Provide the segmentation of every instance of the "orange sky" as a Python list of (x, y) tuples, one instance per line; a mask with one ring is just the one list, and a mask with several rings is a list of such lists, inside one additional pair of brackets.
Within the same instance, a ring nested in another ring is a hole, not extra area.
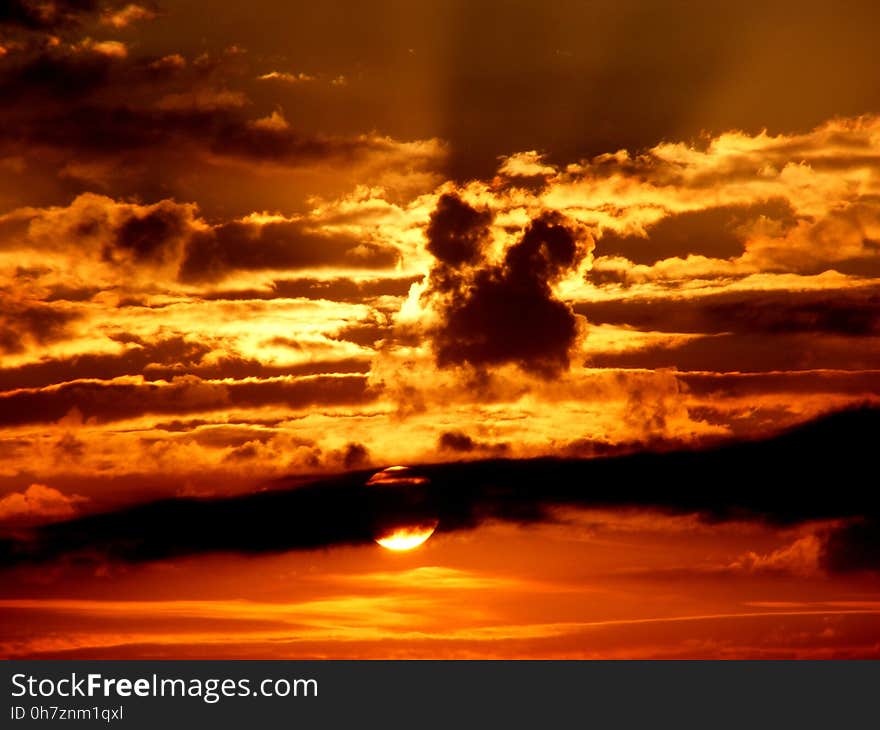
[[(834, 412), (880, 402), (880, 112), (871, 2), (830, 15), (822, 3), (804, 3), (794, 19), (781, 1), (714, 10), (659, 2), (507, 4), (496, 13), (459, 2), (347, 4), (313, 8), (298, 2), (212, 3), (212, 23), (192, 2), (11, 1), (0, 18), (0, 245), (0, 531), (15, 542), (37, 526), (169, 497), (222, 497), (390, 465), (549, 457), (573, 459), (702, 448), (766, 438)], [(472, 533), (441, 532), (406, 556), (364, 546), (246, 558), (205, 554), (134, 565), (10, 567), (0, 605), (14, 620), (0, 637), (3, 655), (67, 651), (239, 656), (652, 656), (877, 655), (877, 572), (837, 575), (821, 558), (836, 513), (782, 525), (741, 520), (708, 525), (692, 514), (663, 515), (646, 506), (633, 513), (577, 511), (572, 520), (518, 527), (491, 520)], [(471, 614), (444, 618), (461, 589), (480, 595)]]

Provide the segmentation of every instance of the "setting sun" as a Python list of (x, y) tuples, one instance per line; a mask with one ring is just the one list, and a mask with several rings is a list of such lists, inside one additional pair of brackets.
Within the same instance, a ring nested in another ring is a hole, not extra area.
[(436, 523), (433, 525), (424, 525), (398, 528), (383, 536), (376, 538), (376, 542), (383, 547), (395, 551), (406, 551), (411, 550), (423, 544), (433, 533), (436, 527)]

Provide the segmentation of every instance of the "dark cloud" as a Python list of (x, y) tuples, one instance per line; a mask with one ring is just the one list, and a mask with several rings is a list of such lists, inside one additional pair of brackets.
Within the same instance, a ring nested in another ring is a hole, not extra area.
[(253, 408), (270, 405), (283, 406), (295, 409), (311, 406), (365, 403), (373, 398), (367, 387), (366, 378), (360, 375), (320, 376), (298, 380), (273, 380), (226, 383), (206, 381), (194, 375), (177, 376), (168, 384), (149, 383), (131, 384), (88, 382), (74, 382), (42, 390), (16, 391), (0, 396), (0, 427), (57, 421), (72, 412), (78, 413), (82, 418), (105, 422), (137, 417), (146, 414), (184, 414), (214, 411), (229, 408)]
[(630, 326), (643, 330), (684, 333), (784, 334), (801, 333), (820, 333), (853, 336), (880, 336), (880, 288), (871, 286), (854, 289), (811, 291), (736, 291), (704, 296), (654, 299), (636, 297), (598, 302), (578, 303), (573, 306), (575, 311), (588, 317), (592, 323)]
[[(0, 368), (0, 391), (24, 388), (40, 388), (59, 383), (81, 379), (100, 379), (107, 380), (121, 376), (142, 374), (153, 380), (166, 379), (185, 373), (199, 374), (201, 359), (213, 350), (210, 346), (192, 341), (180, 336), (176, 336), (148, 343), (135, 339), (127, 342), (134, 345), (121, 354), (91, 354), (87, 353), (64, 359), (46, 358), (14, 368)], [(202, 372), (209, 368), (201, 367)]]
[(347, 444), (341, 453), (341, 461), (343, 466), (346, 470), (361, 469), (365, 467), (370, 461), (370, 456), (369, 451), (363, 444), (352, 442)]
[(203, 294), (203, 298), (213, 300), (266, 300), (288, 298), (302, 298), (351, 303), (361, 303), (381, 297), (405, 297), (411, 286), (423, 278), (420, 276), (401, 278), (381, 278), (373, 280), (360, 281), (344, 278), (325, 279), (303, 278), (276, 280), (270, 290), (220, 290)]
[(277, 127), (247, 123), (243, 124), (230, 121), (221, 128), (220, 132), (212, 141), (210, 149), (217, 155), (238, 157), (250, 160), (270, 162), (274, 164), (299, 164), (332, 159), (342, 163), (355, 161), (369, 154), (389, 152), (395, 147), (390, 140), (379, 138), (352, 137), (346, 138), (303, 134), (287, 126)]
[(687, 386), (688, 392), (697, 397), (710, 398), (739, 398), (762, 394), (776, 394), (788, 397), (815, 394), (843, 394), (866, 397), (880, 394), (880, 372), (873, 370), (835, 371), (807, 370), (789, 372), (782, 371), (770, 372), (736, 372), (718, 373), (696, 372), (677, 374), (677, 378)]
[(103, 0), (5, 0), (0, 7), (0, 26), (16, 26), (31, 30), (51, 30), (78, 24), (87, 16), (98, 12), (103, 9), (122, 6), (123, 2), (110, 2)]
[(296, 221), (262, 223), (232, 222), (219, 225), (210, 230), (196, 233), (189, 242), (180, 270), (180, 279), (191, 282), (216, 280), (235, 270), (290, 269), (333, 267), (364, 268), (392, 268), (400, 258), (397, 248), (364, 241), (347, 234), (327, 234)]
[[(880, 423), (880, 411), (865, 409), (835, 414), (766, 441), (749, 442), (696, 451), (639, 454), (583, 460), (552, 459), (498, 460), (425, 466), (413, 471), (427, 480), (420, 484), (365, 486), (370, 472), (357, 472), (288, 489), (278, 489), (230, 499), (175, 499), (38, 528), (28, 539), (0, 541), (0, 560), (6, 567), (24, 561), (73, 556), (139, 561), (218, 551), (255, 553), (368, 543), (382, 525), (439, 518), (438, 532), (469, 530), (493, 519), (526, 523), (553, 520), (556, 507), (652, 507), (676, 513), (696, 513), (710, 521), (757, 519), (784, 526), (819, 520), (840, 520), (846, 527), (828, 534), (822, 562), (831, 570), (878, 569), (880, 498), (869, 482), (873, 469), (874, 440)], [(840, 479), (842, 473), (863, 476)]]
[(381, 340), (391, 335), (393, 328), (389, 325), (384, 325), (373, 322), (366, 322), (366, 323), (351, 325), (340, 330), (334, 337), (337, 339), (352, 342), (359, 345), (372, 348)]
[(834, 573), (857, 571), (880, 571), (880, 516), (875, 512), (872, 516), (856, 519), (851, 524), (829, 531), (820, 559), (820, 564), (826, 569)]
[(120, 254), (138, 263), (147, 262), (163, 263), (170, 259), (176, 258), (176, 248), (180, 246), (189, 229), (191, 216), (187, 210), (167, 201), (163, 201), (144, 214), (135, 214), (125, 220), (116, 231), (112, 244), (104, 248), (103, 255), (106, 260), (116, 260)]
[(69, 460), (76, 461), (84, 455), (85, 451), (85, 443), (77, 438), (71, 433), (67, 432), (55, 444), (54, 448), (58, 455), (59, 459), (65, 461)]
[(509, 445), (502, 443), (491, 443), (479, 441), (474, 439), (462, 431), (448, 431), (441, 434), (438, 440), (438, 448), (442, 451), (457, 453), (480, 453), (484, 456), (488, 454), (501, 455), (508, 451)]
[(69, 359), (50, 359), (13, 368), (0, 368), (0, 390), (10, 390), (22, 388), (39, 388), (62, 382), (86, 378), (109, 379), (123, 375), (140, 374), (152, 363), (179, 366), (197, 362), (212, 349), (208, 346), (187, 341), (181, 336), (158, 341), (148, 346), (133, 348), (120, 355), (83, 354)]
[(460, 431), (450, 431), (441, 434), (438, 445), (440, 449), (450, 451), (467, 453), (476, 450), (476, 445), (472, 438)]
[[(206, 378), (233, 378), (233, 379), (320, 375), (331, 374), (365, 374), (369, 372), (371, 361), (367, 358), (352, 358), (321, 360), (314, 360), (288, 365), (269, 365), (256, 359), (221, 355), (211, 362), (188, 368), (187, 372)], [(144, 374), (147, 380), (168, 379), (176, 373), (174, 369), (151, 366)]]
[[(4, 55), (0, 70), (0, 154), (15, 155), (26, 166), (29, 177), (44, 182), (44, 204), (57, 204), (80, 192), (101, 189), (150, 201), (169, 196), (198, 202), (225, 217), (249, 213), (274, 193), (264, 179), (269, 173), (289, 176), (295, 171), (320, 169), (324, 181), (311, 180), (311, 194), (349, 185), (331, 182), (327, 174), (331, 167), (348, 180), (360, 170), (359, 182), (378, 179), (387, 168), (421, 171), (433, 168), (443, 154), (438, 142), (408, 145), (377, 133), (323, 133), (316, 128), (296, 129), (278, 112), (263, 117), (269, 102), (257, 109), (241, 84), (246, 75), (240, 54), (154, 56), (138, 54), (135, 44), (85, 38), (74, 42), (29, 44)], [(251, 184), (238, 186), (235, 196), (217, 178), (217, 167), (232, 167)], [(305, 182), (301, 180), (288, 198), (278, 193), (279, 206), (301, 208)], [(20, 205), (34, 204), (33, 198), (19, 194)]]
[(431, 273), (429, 287), (424, 296), (439, 308), (441, 323), (431, 332), (437, 362), (440, 367), (468, 364), (477, 368), (513, 362), (525, 370), (549, 377), (568, 367), (570, 350), (578, 335), (579, 319), (568, 304), (556, 298), (551, 285), (581, 262), (587, 251), (580, 233), (573, 224), (557, 213), (548, 212), (531, 221), (518, 242), (508, 248), (500, 265), (489, 263), (481, 246), (486, 241), (489, 218), (459, 200), (446, 195), (434, 213), (428, 231), (428, 247), (439, 259)]
[(31, 345), (43, 346), (65, 338), (68, 334), (71, 323), (79, 318), (79, 314), (57, 308), (38, 302), (18, 302), (8, 297), (0, 296), (0, 352), (11, 354), (23, 352)]
[(795, 214), (789, 202), (783, 199), (773, 200), (746, 205), (720, 206), (668, 215), (648, 227), (645, 236), (621, 235), (611, 231), (606, 232), (597, 243), (597, 255), (613, 255), (625, 257), (637, 264), (651, 264), (666, 258), (696, 255), (718, 258), (734, 257), (742, 253), (747, 236), (746, 227), (763, 217), (780, 225), (783, 231), (796, 223)]
[(592, 367), (623, 368), (675, 368), (683, 371), (756, 372), (779, 370), (792, 371), (822, 369), (867, 370), (880, 369), (880, 337), (853, 337), (800, 333), (796, 334), (769, 334), (715, 335), (693, 339), (682, 343), (652, 345), (637, 350), (612, 353), (600, 353), (590, 356), (586, 363)]
[[(76, 53), (48, 50), (22, 61), (4, 64), (0, 73), (0, 87), (9, 99), (20, 104), (28, 103), (32, 105), (31, 113), (37, 108), (43, 111), (59, 109), (62, 103), (69, 103), (84, 97), (108, 84), (116, 68), (121, 65), (118, 59), (99, 53)], [(25, 108), (4, 109), (3, 116), (11, 121), (5, 131), (3, 143), (11, 136), (20, 138), (30, 132), (24, 126), (24, 120), (30, 117)], [(41, 136), (48, 140), (53, 138), (38, 122), (36, 127), (30, 131), (34, 138)], [(63, 128), (55, 131), (54, 139), (62, 139), (65, 133)]]
[(427, 250), (441, 263), (453, 267), (474, 263), (482, 254), (482, 248), (489, 234), (489, 227), (492, 221), (492, 213), (487, 210), (478, 211), (462, 201), (459, 197), (451, 194), (444, 194), (439, 198), (436, 209), (432, 212), (426, 233), (428, 241)]

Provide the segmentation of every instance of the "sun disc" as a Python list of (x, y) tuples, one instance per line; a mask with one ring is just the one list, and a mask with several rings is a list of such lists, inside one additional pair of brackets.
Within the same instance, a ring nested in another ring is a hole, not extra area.
[(376, 543), (385, 548), (390, 550), (399, 552), (411, 550), (423, 544), (432, 535), (436, 528), (437, 523), (433, 524), (401, 527), (393, 530), (375, 539)]

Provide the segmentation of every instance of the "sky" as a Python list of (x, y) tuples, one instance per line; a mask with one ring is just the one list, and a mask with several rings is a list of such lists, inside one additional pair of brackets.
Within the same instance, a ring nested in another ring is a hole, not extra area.
[[(880, 76), (875, 60), (877, 4), (637, 2), (253, 2), (10, 0), (0, 10), (0, 504), (0, 610), (14, 619), (0, 637), (4, 657), (83, 652), (89, 656), (877, 656), (877, 508), (851, 463), (865, 463), (880, 389)], [(376, 508), (361, 492), (371, 475), (391, 465), (431, 465), (409, 485), (426, 499), (436, 534), (415, 550), (400, 554), (373, 545), (362, 511)], [(292, 491), (295, 535), (256, 551), (248, 524), (237, 542), (208, 536), (152, 545), (182, 519), (197, 523), (217, 505), (250, 505), (258, 527), (274, 517), (253, 495)], [(855, 486), (841, 504), (801, 512), (741, 495), (827, 491), (840, 478)], [(747, 452), (746, 490), (718, 490), (737, 447), (770, 439), (767, 452)], [(681, 453), (707, 453), (697, 497), (677, 493)], [(479, 465), (454, 511), (436, 495), (460, 466)], [(500, 507), (496, 492), (511, 462), (533, 476)], [(135, 525), (148, 547), (141, 555), (119, 552), (112, 536)], [(460, 589), (478, 591), (472, 614), (449, 617)], [(547, 498), (560, 482), (586, 488), (591, 499)], [(109, 515), (87, 545), (78, 536), (93, 515)], [(790, 430), (807, 435), (799, 453), (783, 439)], [(799, 463), (793, 474), (766, 464), (782, 457)], [(595, 468), (557, 473), (547, 460)], [(833, 463), (804, 468), (813, 449)], [(166, 499), (146, 523), (137, 510)], [(661, 480), (640, 464), (656, 456)]]

